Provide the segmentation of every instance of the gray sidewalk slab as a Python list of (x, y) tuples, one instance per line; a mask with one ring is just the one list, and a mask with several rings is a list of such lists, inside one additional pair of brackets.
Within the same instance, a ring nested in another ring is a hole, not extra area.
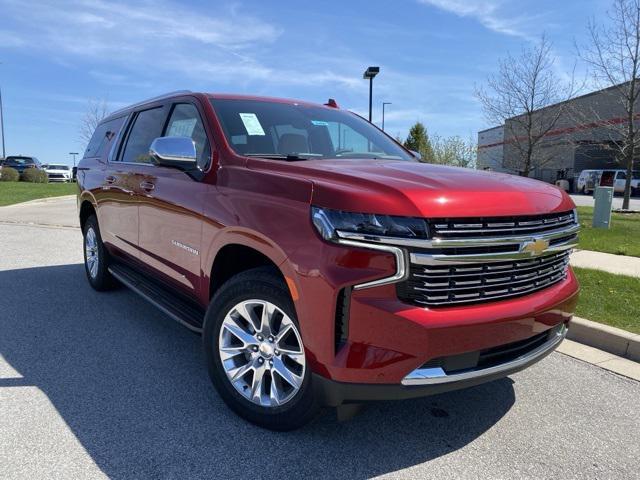
[(640, 258), (585, 250), (576, 250), (571, 255), (570, 261), (572, 266), (586, 268), (601, 270), (611, 273), (637, 277), (640, 277)]
[(79, 222), (77, 214), (76, 199), (75, 195), (64, 196), (42, 199), (6, 206), (0, 207), (0, 222), (5, 223), (14, 223), (28, 225), (41, 225), (71, 227), (79, 227)]
[[(572, 194), (570, 195), (576, 206), (585, 206), (594, 207), (594, 199), (592, 195)], [(631, 197), (629, 208), (633, 210), (640, 210), (640, 198), (636, 197)], [(615, 209), (619, 209), (622, 207), (623, 197), (616, 194), (613, 199), (612, 207)]]

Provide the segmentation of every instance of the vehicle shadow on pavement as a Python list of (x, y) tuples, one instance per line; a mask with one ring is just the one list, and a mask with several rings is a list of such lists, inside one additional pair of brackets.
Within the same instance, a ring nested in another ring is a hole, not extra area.
[(514, 404), (513, 382), (508, 378), (465, 390), (416, 400), (371, 404), (350, 422), (338, 423), (333, 410), (327, 410), (309, 426), (291, 433), (273, 433), (248, 424), (227, 409), (210, 384), (204, 363), (200, 338), (174, 322), (125, 288), (103, 294), (92, 291), (86, 281), (82, 264), (0, 271), (0, 353), (24, 378), (0, 381), (0, 386), (35, 386), (45, 394), (100, 469), (111, 478), (154, 477), (186, 478), (220, 476), (364, 478), (384, 474), (428, 461), (464, 447), (497, 423)]

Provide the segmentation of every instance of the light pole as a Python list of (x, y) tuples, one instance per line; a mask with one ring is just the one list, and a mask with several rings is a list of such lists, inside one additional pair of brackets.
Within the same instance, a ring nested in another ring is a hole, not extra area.
[[(4, 123), (3, 110), (2, 98), (1, 87), (0, 89), (0, 133), (2, 137), (2, 159), (6, 158), (5, 145)], [(1, 65), (3, 63), (1, 62), (0, 62)]]
[(6, 158), (5, 145), (4, 123), (3, 110), (2, 97), (1, 88), (0, 90), (0, 133), (2, 137), (2, 159)]
[(390, 105), (393, 103), (389, 102), (383, 102), (382, 105), (382, 131), (384, 131), (385, 127), (385, 107), (386, 105)]
[(69, 156), (70, 154), (73, 158), (73, 165), (75, 168), (76, 164), (76, 156), (80, 153), (76, 152), (69, 152)]
[(380, 72), (380, 68), (376, 66), (369, 66), (363, 75), (363, 79), (369, 79), (369, 115), (368, 119), (370, 123), (372, 120), (372, 100), (373, 78)]

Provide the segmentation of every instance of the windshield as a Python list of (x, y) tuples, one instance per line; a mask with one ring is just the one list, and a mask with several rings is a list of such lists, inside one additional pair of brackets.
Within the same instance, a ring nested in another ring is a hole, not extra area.
[(6, 163), (10, 165), (31, 165), (35, 163), (35, 159), (30, 157), (7, 157), (6, 159)]
[(292, 160), (333, 158), (356, 159), (383, 159), (416, 160), (379, 130), (355, 114), (333, 108), (305, 105), (252, 100), (230, 99), (211, 99), (212, 104), (221, 123), (227, 140), (234, 150), (241, 155)]

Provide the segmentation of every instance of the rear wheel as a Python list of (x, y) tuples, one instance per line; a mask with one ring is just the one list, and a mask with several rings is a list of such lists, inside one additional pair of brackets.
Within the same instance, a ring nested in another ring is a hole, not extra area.
[(294, 308), (286, 286), (277, 274), (270, 269), (258, 268), (241, 273), (227, 282), (214, 297), (206, 314), (203, 340), (211, 380), (219, 393), (228, 406), (245, 419), (262, 427), (274, 430), (290, 430), (301, 427), (315, 416), (318, 406), (311, 387), (311, 373), (307, 364), (301, 335)]
[(97, 218), (92, 214), (85, 222), (83, 235), (84, 241), (84, 257), (85, 269), (88, 281), (95, 290), (102, 291), (112, 289), (117, 283), (108, 270), (109, 262), (109, 255), (102, 241), (98, 225)]

